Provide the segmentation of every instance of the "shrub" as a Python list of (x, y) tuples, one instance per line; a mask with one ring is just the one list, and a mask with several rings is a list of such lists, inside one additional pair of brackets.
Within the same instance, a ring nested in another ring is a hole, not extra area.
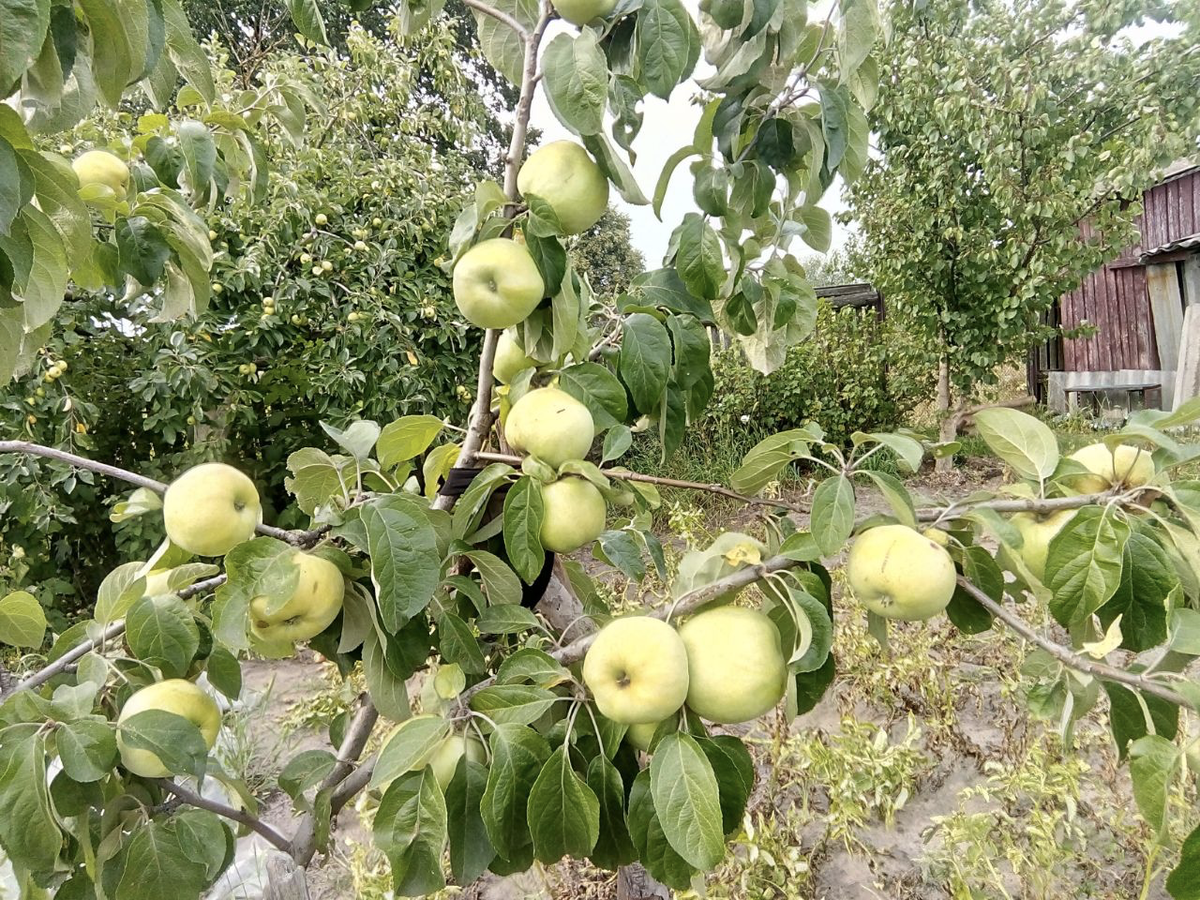
[(932, 375), (904, 343), (903, 335), (893, 333), (887, 321), (878, 322), (873, 311), (847, 308), (836, 310), (822, 301), (813, 337), (789, 350), (785, 365), (767, 377), (752, 370), (735, 348), (715, 355), (713, 365), (715, 388), (712, 401), (697, 427), (705, 442), (716, 442), (737, 431), (761, 436), (801, 425), (810, 419), (821, 424), (831, 441), (845, 443), (855, 430), (877, 430), (896, 427), (914, 404), (928, 395)]

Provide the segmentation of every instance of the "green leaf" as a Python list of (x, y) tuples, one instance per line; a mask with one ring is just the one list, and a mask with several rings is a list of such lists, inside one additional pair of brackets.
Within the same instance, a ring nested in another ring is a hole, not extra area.
[(806, 429), (794, 429), (770, 436), (757, 444), (744, 456), (742, 465), (731, 476), (731, 486), (737, 491), (750, 494), (756, 493), (773, 480), (777, 480), (783, 468), (800, 457), (808, 453), (810, 442), (820, 439)]
[(318, 785), (335, 766), (337, 762), (336, 758), (330, 751), (322, 749), (311, 749), (302, 752), (288, 761), (278, 776), (277, 781), (280, 788), (295, 801), (301, 799), (305, 791)]
[(680, 163), (692, 156), (697, 154), (697, 148), (690, 146), (683, 146), (676, 150), (668, 159), (661, 170), (655, 189), (653, 197), (653, 210), (657, 219), (662, 220), (661, 209), (674, 171)]
[(132, 605), (126, 616), (126, 640), (135, 657), (161, 670), (165, 678), (179, 678), (185, 675), (199, 646), (199, 631), (189, 607), (175, 595), (143, 596)]
[(669, 97), (674, 87), (691, 74), (698, 56), (700, 40), (696, 27), (689, 13), (679, 0), (645, 0), (637, 14), (635, 35), (636, 51), (642, 67), (642, 79), (651, 92), (665, 100)]
[(543, 503), (540, 483), (527, 476), (523, 476), (512, 485), (505, 498), (503, 508), (503, 537), (506, 554), (512, 566), (525, 583), (533, 584), (544, 567), (546, 556), (540, 541), (543, 513)]
[(95, 782), (106, 776), (116, 764), (118, 751), (114, 732), (110, 724), (92, 719), (80, 719), (64, 724), (55, 734), (56, 745), (65, 773), (74, 780), (80, 782)]
[(642, 557), (640, 547), (632, 534), (625, 530), (609, 530), (602, 533), (593, 547), (593, 556), (618, 569), (630, 579), (641, 581), (647, 572)]
[(586, 362), (567, 367), (560, 372), (559, 387), (589, 408), (598, 431), (625, 421), (628, 415), (626, 392), (620, 381), (605, 367), (595, 363)]
[[(545, 652), (535, 648), (528, 647), (518, 650), (502, 662), (497, 673), (497, 684), (507, 684), (525, 681), (544, 688), (548, 688), (568, 681), (570, 677), (569, 672), (559, 663)], [(504, 610), (509, 607), (497, 607)]]
[(163, 710), (151, 709), (135, 714), (119, 724), (118, 733), (121, 743), (131, 748), (149, 751), (158, 757), (164, 767), (174, 774), (202, 777), (206, 767), (208, 747), (198, 727), (186, 718)]
[(186, 16), (178, 0), (161, 0), (166, 29), (166, 44), (168, 56), (178, 71), (206, 102), (211, 103), (215, 100), (216, 90), (212, 75), (212, 66), (207, 56), (193, 35)]
[(825, 556), (832, 556), (841, 550), (853, 531), (854, 523), (855, 495), (852, 482), (844, 475), (838, 474), (825, 479), (817, 488), (814, 494), (810, 519), (812, 533), (817, 545)]
[(552, 110), (563, 125), (577, 134), (595, 134), (603, 128), (607, 98), (608, 72), (606, 60), (598, 45), (596, 34), (592, 29), (584, 28), (574, 37), (568, 34), (557, 34), (546, 47), (541, 60), (546, 96)]
[(696, 742), (710, 763), (718, 783), (723, 830), (726, 835), (733, 834), (742, 827), (744, 814), (755, 781), (755, 770), (753, 758), (740, 739), (730, 735), (719, 735), (714, 737), (697, 738)]
[(473, 531), (493, 492), (508, 479), (513, 470), (508, 464), (495, 463), (486, 467), (482, 472), (475, 476), (470, 485), (459, 498), (455, 506), (453, 517), (453, 533), (455, 537), (464, 538)]
[(105, 625), (123, 617), (135, 601), (142, 596), (145, 590), (145, 580), (137, 574), (145, 565), (139, 562), (131, 562), (120, 565), (106, 575), (98, 590), (95, 608), (95, 621)]
[(1179, 707), (1166, 701), (1148, 694), (1139, 695), (1122, 685), (1111, 682), (1102, 682), (1102, 686), (1107, 694), (1110, 702), (1109, 722), (1118, 754), (1118, 762), (1124, 762), (1131, 744), (1151, 733), (1147, 721), (1147, 711), (1154, 733), (1170, 741), (1174, 740), (1178, 732)]
[(632, 446), (632, 433), (626, 425), (615, 425), (606, 431), (603, 443), (601, 463), (618, 459), (626, 453)]
[[(375, 628), (370, 628), (365, 636), (362, 647), (362, 658), (364, 678), (369, 696), (382, 716), (401, 723), (411, 717), (411, 708), (404, 677), (393, 672), (387, 661), (387, 655)], [(425, 626), (424, 619), (413, 619), (415, 623)]]
[(476, 619), (476, 626), (482, 634), (515, 634), (538, 628), (540, 623), (533, 611), (516, 604), (505, 604), (489, 607)]
[(726, 276), (725, 264), (718, 236), (704, 217), (697, 213), (687, 213), (672, 235), (672, 244), (677, 247), (675, 259), (676, 270), (689, 291), (697, 296), (710, 301), (718, 297)]
[(135, 216), (117, 220), (115, 231), (121, 269), (129, 274), (143, 285), (152, 285), (161, 278), (165, 264), (170, 254), (170, 248), (162, 231), (145, 217)]
[(396, 728), (381, 749), (369, 785), (370, 790), (393, 781), (401, 775), (421, 767), (450, 730), (450, 723), (439, 715), (421, 715), (407, 719)]
[[(481, 49), (491, 65), (513, 85), (520, 85), (524, 60), (524, 42), (520, 34), (494, 17), (477, 10), (475, 16)], [(532, 31), (538, 18), (538, 6), (536, 0), (488, 0), (488, 6), (509, 14), (519, 21), (526, 31)]]
[(591, 862), (602, 868), (614, 870), (635, 860), (638, 854), (631, 841), (625, 819), (625, 793), (620, 772), (606, 756), (598, 755), (589, 763), (587, 771), (587, 784), (598, 801), (599, 830), (596, 842), (589, 855)]
[(714, 868), (724, 856), (724, 844), (718, 785), (712, 766), (694, 738), (685, 733), (674, 733), (663, 738), (657, 744), (650, 768), (650, 782), (655, 811), (672, 849), (693, 866), (702, 870)]
[(807, 244), (819, 253), (827, 253), (832, 243), (832, 221), (829, 213), (824, 208), (813, 205), (800, 208), (796, 213), (796, 217), (804, 227), (801, 237)]
[[(50, 24), (51, 0), (0, 0), (0, 84), (5, 94), (13, 87), (40, 52)], [(0, 231), (5, 230), (2, 194), (4, 189), (0, 187)], [(0, 185), (4, 183), (0, 176)]]
[(506, 684), (491, 686), (478, 691), (470, 698), (470, 705), (473, 710), (483, 713), (500, 724), (528, 725), (538, 720), (561, 698), (546, 688), (530, 685)]
[(584, 858), (591, 853), (599, 836), (599, 803), (595, 794), (572, 768), (568, 744), (563, 744), (552, 753), (534, 783), (528, 797), (527, 818), (536, 858), (545, 863), (553, 863), (565, 856)]
[(18, 647), (37, 648), (42, 644), (47, 626), (47, 621), (41, 605), (33, 595), (23, 591), (17, 591), (9, 594), (0, 601), (0, 642)]
[(376, 445), (376, 454), (381, 467), (386, 470), (394, 467), (400, 463), (414, 458), (425, 452), (445, 427), (442, 420), (430, 415), (413, 415), (400, 418), (383, 428)]
[[(115, 892), (115, 900), (143, 900), (148, 897), (197, 896), (209, 880), (208, 869), (205, 863), (194, 859), (197, 851), (203, 852), (203, 845), (190, 845), (194, 836), (191, 831), (181, 832), (175, 819), (164, 821), (148, 821), (134, 831), (117, 862), (120, 873)], [(225, 841), (221, 840), (219, 846), (224, 857)]]
[(436, 535), (421, 507), (413, 500), (394, 494), (380, 497), (361, 507), (360, 518), (366, 534), (367, 551), (371, 561), (371, 573), (382, 623), (387, 632), (395, 632), (428, 605), (438, 585), (441, 560), (437, 550)]
[(441, 863), (447, 835), (447, 809), (443, 795), (431, 767), (391, 784), (381, 800), (374, 823), (374, 841), (386, 854), (391, 865), (394, 893), (398, 896), (419, 896), (440, 890), (445, 884)]
[(0, 731), (0, 844), (13, 864), (31, 872), (48, 874), (53, 870), (63, 843), (63, 836), (58, 827), (49, 799), (44, 733), (40, 723), (12, 725)]
[(1086, 507), (1078, 512), (1050, 542), (1046, 565), (1049, 587), (1053, 594), (1049, 610), (1060, 623), (1068, 627), (1084, 620), (1107, 602), (1121, 585), (1124, 546), (1129, 535), (1129, 526), (1106, 509)]
[(346, 429), (342, 430), (323, 421), (319, 423), (322, 429), (341, 447), (360, 463), (366, 460), (381, 434), (381, 430), (376, 422), (368, 420), (360, 420), (352, 423)]
[(644, 769), (635, 778), (630, 792), (628, 820), (632, 842), (639, 852), (640, 860), (653, 877), (676, 890), (685, 890), (690, 887), (695, 868), (674, 849), (666, 836), (663, 825), (656, 811), (650, 786), (651, 769)]
[(860, 470), (874, 483), (891, 508), (894, 516), (903, 524), (915, 528), (917, 524), (912, 498), (900, 480), (887, 473), (870, 470)]
[[(998, 603), (1003, 602), (1005, 583), (1003, 573), (990, 553), (983, 547), (973, 545), (965, 548), (963, 556), (963, 574), (969, 581)], [(946, 612), (952, 623), (964, 634), (979, 634), (992, 627), (993, 615), (961, 586), (957, 584)]]
[(1130, 746), (1130, 772), (1132, 780), (1134, 797), (1139, 811), (1155, 833), (1161, 833), (1166, 825), (1165, 814), (1167, 798), (1182, 755), (1181, 749), (1172, 742), (1161, 736), (1144, 736)]
[(672, 359), (671, 342), (666, 328), (653, 316), (643, 313), (635, 313), (627, 317), (623, 323), (622, 340), (619, 362), (619, 372), (639, 411), (646, 413), (656, 412), (668, 379)]
[(486, 788), (488, 772), (483, 765), (464, 756), (460, 760), (456, 771), (446, 791), (445, 800), (448, 812), (449, 853), (451, 870), (457, 883), (461, 885), (471, 884), (482, 875), (495, 857), (496, 852), (488, 836), (481, 812), (482, 798)]
[(618, 191), (623, 200), (632, 205), (647, 205), (649, 201), (644, 194), (630, 169), (602, 132), (581, 136), (581, 142), (593, 157), (601, 170)]
[(527, 817), (527, 798), (550, 752), (544, 738), (529, 727), (515, 724), (500, 724), (492, 733), (489, 745), (492, 751), (492, 764), (488, 774), (487, 785), (481, 800), (480, 810), (489, 838), (501, 857), (510, 859), (532, 842)]
[(1166, 879), (1165, 886), (1168, 892), (1174, 900), (1200, 900), (1200, 825), (1185, 838), (1180, 850), (1178, 862)]
[(236, 657), (222, 646), (214, 646), (206, 662), (206, 671), (209, 682), (219, 691), (229, 699), (235, 701), (239, 699), (242, 685), (242, 679), (240, 666)]
[(1010, 465), (1020, 477), (1041, 481), (1049, 478), (1057, 467), (1060, 456), (1056, 438), (1050, 428), (1034, 417), (1015, 409), (995, 407), (981, 410), (973, 416), (980, 435), (994, 453)]
[(324, 21), (317, 0), (286, 0), (287, 7), (293, 23), (297, 31), (307, 39), (316, 44), (325, 45), (329, 43)]
[(206, 195), (214, 175), (217, 158), (217, 150), (212, 134), (206, 126), (194, 120), (185, 120), (176, 127), (176, 136), (180, 152), (183, 158), (187, 182), (194, 192), (202, 196)]
[(817, 705), (834, 679), (836, 672), (835, 658), (831, 652), (822, 667), (816, 671), (798, 674), (795, 678), (795, 693), (796, 697), (794, 715), (798, 716), (810, 711)]
[(1181, 588), (1179, 578), (1166, 552), (1145, 526), (1137, 525), (1130, 533), (1124, 547), (1120, 581), (1112, 597), (1096, 611), (1101, 623), (1106, 629), (1117, 616), (1121, 617), (1122, 648), (1139, 653), (1163, 643), (1167, 637), (1167, 612), (1171, 593)]
[(476, 637), (466, 623), (459, 617), (451, 613), (443, 613), (437, 618), (438, 630), (438, 646), (444, 660), (459, 664), (465, 673), (473, 675), (482, 674), (486, 669), (486, 663)]
[(497, 606), (508, 604), (519, 604), (522, 596), (521, 583), (510, 567), (498, 557), (485, 551), (473, 551), (465, 555), (475, 566), (480, 575), (490, 605)]

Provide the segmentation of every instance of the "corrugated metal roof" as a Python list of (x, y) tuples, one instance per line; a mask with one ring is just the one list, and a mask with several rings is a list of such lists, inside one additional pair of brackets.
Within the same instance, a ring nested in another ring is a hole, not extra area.
[(1200, 232), (1185, 237), (1162, 245), (1143, 252), (1138, 259), (1143, 263), (1152, 262), (1154, 257), (1177, 251), (1185, 250), (1200, 249)]

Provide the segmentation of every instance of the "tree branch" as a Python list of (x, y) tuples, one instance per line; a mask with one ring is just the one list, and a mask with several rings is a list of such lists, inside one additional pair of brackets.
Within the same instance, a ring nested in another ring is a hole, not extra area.
[[(17, 453), (47, 458), (145, 488), (161, 494), (167, 492), (167, 484), (127, 470), (54, 448), (25, 441), (0, 441), (0, 453)], [(298, 547), (311, 547), (332, 527), (325, 524), (309, 531), (293, 531), (259, 523), (256, 529), (257, 533), (284, 541)]]
[(521, 22), (509, 14), (478, 0), (463, 0), (464, 5), (483, 14), (490, 16), (513, 29), (522, 40), (528, 40), (529, 33)]
[(1104, 680), (1120, 683), (1179, 706), (1191, 708), (1191, 704), (1184, 696), (1142, 674), (1119, 669), (1088, 658), (1039, 634), (1027, 623), (1008, 608), (996, 602), (987, 594), (960, 575), (957, 583), (996, 618), (1003, 622), (1013, 631), (1025, 640), (1034, 644), (1071, 668)]
[(289, 851), (290, 843), (285, 837), (258, 818), (244, 811), (204, 797), (168, 779), (157, 779), (156, 783), (165, 791), (172, 794), (188, 805), (215, 813), (230, 820), (246, 826), (260, 835), (277, 848), (285, 852)]
[[(11, 693), (16, 693), (20, 691), (35, 688), (68, 669), (71, 665), (96, 647), (98, 643), (105, 643), (122, 635), (125, 630), (124, 620), (118, 620), (108, 625), (98, 641), (86, 640), (72, 648), (47, 666), (23, 680), (14, 686)], [(221, 574), (194, 584), (178, 592), (180, 598), (185, 599), (221, 585), (227, 580), (227, 575)]]
[[(350, 794), (337, 790), (355, 770), (355, 764), (361, 755), (380, 715), (366, 693), (360, 695), (360, 707), (347, 729), (338, 751), (336, 764), (319, 785), (318, 792), (330, 791), (335, 799), (340, 793), (345, 796), (338, 805), (331, 805), (331, 815), (335, 816), (348, 799), (369, 781), (369, 770), (367, 778)], [(299, 866), (306, 866), (315, 855), (317, 822), (314, 813), (305, 814), (292, 841), (285, 849)]]

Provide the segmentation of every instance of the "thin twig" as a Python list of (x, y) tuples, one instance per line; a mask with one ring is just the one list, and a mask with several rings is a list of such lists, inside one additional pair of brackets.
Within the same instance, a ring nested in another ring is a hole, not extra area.
[(168, 779), (158, 779), (156, 783), (166, 791), (172, 794), (188, 805), (215, 813), (223, 817), (246, 826), (260, 835), (277, 848), (285, 852), (289, 852), (291, 844), (288, 839), (258, 818), (244, 811), (204, 797)]
[[(47, 458), (161, 493), (165, 493), (169, 485), (134, 472), (54, 448), (30, 442), (20, 441), (0, 441), (0, 453), (19, 453)], [(309, 531), (289, 530), (259, 523), (256, 529), (257, 533), (275, 538), (299, 547), (311, 547), (332, 527), (324, 525)]]
[(492, 17), (514, 30), (523, 41), (528, 39), (529, 33), (522, 23), (509, 14), (503, 11), (478, 0), (463, 0), (465, 6)]
[(1027, 623), (1008, 608), (996, 602), (982, 590), (960, 575), (957, 583), (996, 618), (1004, 622), (1008, 627), (1025, 640), (1034, 644), (1071, 668), (1104, 680), (1120, 683), (1180, 706), (1192, 706), (1184, 696), (1142, 674), (1119, 669), (1088, 658), (1039, 634)]

